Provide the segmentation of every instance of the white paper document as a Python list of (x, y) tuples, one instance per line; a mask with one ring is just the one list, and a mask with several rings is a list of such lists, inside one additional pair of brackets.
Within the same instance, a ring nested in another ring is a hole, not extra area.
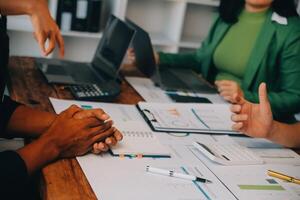
[(87, 109), (95, 109), (100, 108), (104, 110), (113, 120), (115, 124), (120, 126), (120, 130), (124, 124), (125, 126), (124, 122), (144, 122), (143, 118), (138, 111), (135, 105), (118, 104), (108, 103), (89, 102), (85, 101), (65, 100), (58, 99), (54, 98), (49, 98), (56, 113), (60, 113), (72, 105), (76, 105), (79, 107)]
[(266, 164), (276, 164), (295, 165), (300, 165), (300, 155), (291, 149), (285, 148), (282, 146), (274, 143), (266, 139), (261, 138), (239, 137), (233, 137), (233, 140), (239, 144), (250, 149), (255, 152), (255, 154), (259, 156), (262, 160), (263, 159)]
[[(134, 77), (126, 77), (126, 79), (135, 90), (148, 102), (155, 102), (164, 103), (173, 102), (171, 98), (165, 93), (165, 91), (155, 85), (152, 80), (148, 78)], [(195, 97), (206, 98), (212, 102), (212, 103), (221, 104), (228, 104), (220, 95), (216, 94), (206, 94), (200, 93), (182, 92), (178, 92), (178, 95)]]
[(232, 130), (233, 123), (231, 119), (231, 113), (228, 105), (220, 104), (196, 104), (192, 103), (188, 104), (184, 103), (153, 103), (139, 102), (138, 107), (144, 115), (152, 129), (156, 131), (173, 132), (180, 132), (203, 133), (221, 133), (240, 134)]
[(272, 148), (267, 149), (269, 148), (263, 149), (265, 148), (261, 148), (259, 149), (252, 149), (253, 152), (262, 159), (263, 159), (265, 163), (269, 164), (273, 164), (298, 165), (300, 166), (300, 157), (297, 153), (290, 149), (284, 148), (276, 148), (272, 149)]
[(272, 170), (295, 177), (300, 177), (300, 166), (286, 165), (259, 165), (255, 166), (243, 166), (219, 167), (213, 169), (215, 173), (222, 181), (235, 195), (238, 199), (267, 200), (300, 200), (300, 185), (293, 183), (287, 182), (277, 178), (271, 177), (267, 175), (267, 170)]
[[(77, 158), (98, 199), (106, 200), (130, 200), (134, 199), (151, 200), (155, 199), (158, 200), (210, 200), (224, 199), (228, 200), (235, 199), (233, 196), (211, 172), (206, 167), (202, 165), (195, 166), (176, 162), (176, 160), (164, 159), (153, 159), (143, 158), (145, 159), (112, 158), (106, 155), (104, 156), (89, 155), (87, 156)], [(191, 174), (211, 180), (214, 183), (206, 184), (154, 174), (146, 173), (146, 165), (171, 170), (183, 173)]]
[(165, 92), (154, 84), (149, 78), (133, 77), (126, 77), (126, 79), (135, 90), (148, 102), (172, 102), (172, 101)]
[[(115, 157), (110, 154), (92, 155), (92, 154), (77, 158), (80, 165), (98, 199), (105, 200), (117, 200), (121, 199), (128, 200), (136, 199), (151, 200), (155, 199), (170, 200), (193, 200), (236, 199), (293, 200), (300, 199), (300, 186), (296, 184), (285, 182), (267, 175), (267, 170), (269, 169), (299, 178), (300, 167), (298, 162), (299, 156), (291, 151), (263, 140), (246, 138), (232, 137), (225, 135), (216, 135), (166, 132), (152, 132), (139, 112), (135, 105), (129, 105), (63, 100), (49, 98), (56, 112), (59, 113), (73, 104), (86, 109), (97, 108), (102, 108), (109, 114), (114, 121), (116, 127), (125, 132), (124, 140), (116, 150), (123, 153), (128, 150), (135, 152), (147, 149), (151, 151), (168, 152), (170, 158), (144, 157)], [(192, 145), (196, 141), (208, 143), (233, 144), (237, 142), (241, 145), (251, 148), (256, 154), (268, 161), (267, 164), (247, 166), (224, 166), (216, 164), (207, 158)], [(211, 180), (214, 183), (200, 183), (154, 174), (147, 173), (145, 168), (149, 166), (190, 174)], [(196, 112), (201, 118), (209, 120), (213, 112), (206, 110), (207, 115), (203, 115)], [(165, 124), (173, 121), (164, 116)], [(220, 124), (214, 119), (209, 124)], [(168, 111), (175, 114), (174, 110)]]

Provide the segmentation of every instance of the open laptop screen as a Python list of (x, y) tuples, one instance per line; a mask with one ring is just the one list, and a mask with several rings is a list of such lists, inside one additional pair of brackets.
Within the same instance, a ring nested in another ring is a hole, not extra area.
[(148, 33), (136, 24), (130, 20), (126, 18), (126, 23), (136, 30), (136, 33), (133, 40), (132, 44), (135, 52), (136, 58), (136, 63), (139, 70), (147, 76), (150, 77), (154, 74), (156, 69), (156, 65), (154, 55), (154, 53), (150, 37)]
[(106, 75), (116, 76), (117, 72), (121, 65), (127, 50), (135, 33), (135, 30), (119, 19), (111, 14), (108, 21), (104, 31), (103, 36), (98, 46), (92, 62), (93, 67), (100, 70), (102, 72), (106, 73)]

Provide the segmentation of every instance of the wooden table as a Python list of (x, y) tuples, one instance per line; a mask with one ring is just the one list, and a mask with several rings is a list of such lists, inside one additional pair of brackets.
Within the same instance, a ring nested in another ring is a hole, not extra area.
[[(47, 84), (43, 76), (34, 65), (33, 58), (12, 57), (9, 65), (10, 79), (9, 88), (12, 98), (27, 105), (51, 112), (54, 112), (48, 97), (53, 97), (67, 99), (72, 99), (71, 94), (60, 86), (54, 86)], [(61, 200), (65, 199), (80, 200), (93, 200), (97, 199), (78, 163), (76, 159), (63, 159), (44, 167), (41, 171), (41, 180), (40, 191), (43, 199), (52, 200)], [(143, 99), (128, 83), (124, 82), (122, 84), (122, 93), (114, 102), (118, 103), (135, 104)], [(296, 151), (300, 154), (300, 150)]]
[[(27, 105), (51, 112), (54, 112), (48, 97), (53, 97), (67, 99), (72, 99), (71, 94), (60, 86), (54, 86), (47, 84), (45, 79), (35, 66), (32, 58), (12, 57), (9, 66), (10, 78), (9, 88), (12, 98)], [(97, 199), (78, 163), (76, 159), (64, 159), (53, 163), (42, 169), (41, 184), (41, 192), (43, 199), (52, 200), (61, 200), (65, 199), (80, 200), (93, 200)], [(123, 82), (121, 87), (124, 92), (114, 101), (118, 103), (135, 104), (140, 101), (143, 100), (132, 87), (130, 87), (128, 83)]]

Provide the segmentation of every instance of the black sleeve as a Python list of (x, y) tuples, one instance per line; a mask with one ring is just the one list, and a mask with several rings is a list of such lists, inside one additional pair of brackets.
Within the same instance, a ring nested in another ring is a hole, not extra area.
[(12, 115), (16, 109), (20, 104), (10, 99), (10, 98), (6, 96), (5, 95), (2, 103), (0, 103), (0, 132), (2, 135), (6, 135), (3, 133), (5, 133), (7, 126), (8, 123)]
[(25, 162), (23, 160), (16, 151), (6, 151), (0, 153), (0, 199), (23, 199), (27, 197), (29, 182), (30, 181)]

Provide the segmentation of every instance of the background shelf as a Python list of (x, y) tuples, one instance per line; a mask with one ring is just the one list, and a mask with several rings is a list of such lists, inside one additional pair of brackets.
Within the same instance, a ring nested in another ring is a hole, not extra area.
[[(155, 50), (175, 53), (185, 51), (193, 51), (199, 47), (206, 36), (210, 27), (219, 2), (218, 0), (103, 0), (103, 5), (101, 21), (105, 22), (111, 12), (122, 19), (129, 18), (147, 31), (150, 35)], [(32, 36), (33, 29), (29, 17), (26, 16), (8, 17), (8, 25), (11, 47), (11, 55), (32, 56), (41, 56), (39, 48)], [(91, 60), (98, 43), (102, 36), (102, 33), (93, 33), (73, 31), (62, 31), (65, 42), (65, 59), (85, 62)], [(56, 17), (57, 4), (58, 0), (48, 0), (52, 17)], [(50, 57), (58, 58), (58, 51), (56, 50)]]
[(207, 35), (211, 25), (213, 21), (214, 15), (216, 15), (216, 7), (212, 7), (210, 6), (191, 3), (188, 3), (187, 5), (185, 17), (184, 21), (184, 25), (182, 29), (182, 33), (180, 45), (184, 47), (197, 48), (198, 48), (203, 40)]

